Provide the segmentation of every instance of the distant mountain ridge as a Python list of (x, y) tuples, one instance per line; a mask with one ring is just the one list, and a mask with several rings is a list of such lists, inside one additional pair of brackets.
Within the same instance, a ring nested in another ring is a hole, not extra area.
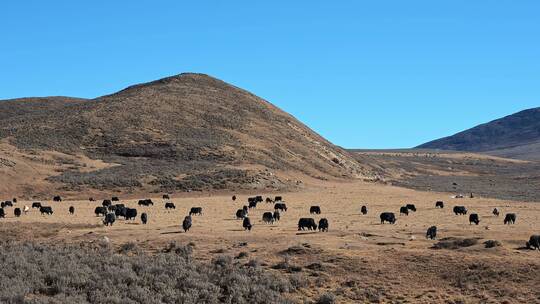
[(416, 148), (429, 149), (434, 149), (477, 152), (498, 156), (512, 158), (527, 160), (540, 160), (540, 107), (526, 110), (474, 127), (451, 136), (439, 139), (421, 145)]

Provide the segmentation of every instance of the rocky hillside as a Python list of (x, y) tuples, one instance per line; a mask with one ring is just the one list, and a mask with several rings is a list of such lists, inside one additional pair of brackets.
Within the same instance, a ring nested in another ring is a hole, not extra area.
[[(49, 165), (50, 174), (41, 169), (41, 176), (57, 190), (110, 189), (161, 191), (180, 191), (222, 189), (283, 188), (298, 183), (284, 177), (294, 173), (319, 178), (371, 178), (371, 171), (353, 159), (347, 151), (335, 146), (286, 113), (264, 100), (248, 92), (206, 75), (198, 74), (183, 74), (129, 87), (119, 92), (91, 100), (61, 97), (34, 98), (0, 101), (0, 138), (4, 151), (14, 148), (13, 162), (44, 162)], [(5, 172), (10, 167), (0, 167)], [(19, 176), (22, 184), (24, 176)]]

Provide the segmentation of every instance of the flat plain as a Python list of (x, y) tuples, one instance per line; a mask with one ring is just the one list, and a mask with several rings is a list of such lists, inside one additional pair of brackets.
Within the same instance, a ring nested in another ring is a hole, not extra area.
[[(451, 198), (452, 193), (424, 192), (376, 183), (360, 182), (321, 181), (313, 179), (306, 182), (302, 190), (285, 193), (239, 193), (235, 202), (231, 200), (232, 193), (189, 193), (171, 197), (177, 208), (166, 212), (162, 197), (151, 197), (156, 205), (148, 207), (137, 206), (138, 197), (120, 197), (122, 203), (138, 209), (139, 215), (135, 221), (117, 220), (112, 227), (103, 227), (102, 218), (94, 215), (94, 207), (102, 205), (99, 198), (94, 202), (85, 201), (42, 202), (54, 208), (53, 216), (42, 215), (35, 209), (16, 219), (11, 207), (6, 208), (7, 216), (0, 223), (4, 240), (29, 241), (49, 244), (70, 243), (97, 243), (107, 239), (115, 248), (131, 242), (146, 254), (155, 254), (172, 242), (192, 245), (195, 259), (208, 262), (218, 255), (236, 257), (237, 263), (255, 261), (268, 271), (302, 281), (301, 287), (284, 295), (291, 301), (300, 303), (313, 301), (326, 292), (336, 296), (337, 303), (387, 302), (400, 303), (519, 303), (540, 301), (540, 252), (523, 248), (530, 235), (539, 233), (540, 205), (533, 202), (520, 202), (478, 197), (457, 199)], [(261, 219), (264, 211), (273, 211), (273, 204), (262, 202), (248, 213), (255, 227), (250, 231), (244, 231), (241, 220), (234, 219), (236, 210), (247, 204), (247, 197), (256, 194), (271, 197), (282, 195), (289, 211), (281, 213), (281, 220), (273, 224), (264, 224)], [(327, 218), (330, 223), (330, 232), (298, 231), (297, 222), (300, 217)], [(203, 207), (203, 216), (193, 216), (193, 228), (186, 234), (181, 229), (181, 222), (191, 207)], [(396, 224), (380, 224), (379, 213), (395, 212), (397, 219)], [(416, 204), (417, 212), (399, 216), (399, 207), (409, 203)], [(425, 239), (426, 229), (435, 224), (438, 229), (437, 240)], [(466, 206), (470, 212), (464, 216), (453, 215), (452, 207), (457, 205)], [(505, 213), (517, 213), (516, 225), (503, 225)], [(468, 217), (469, 213), (478, 213), (480, 217), (480, 225), (469, 224)], [(323, 212), (319, 215), (309, 215), (311, 205), (319, 205)], [(150, 216), (148, 224), (142, 225), (139, 216), (144, 211)], [(487, 249), (484, 242), (495, 239), (499, 246)], [(435, 201), (444, 201), (445, 209), (435, 209)], [(31, 201), (19, 201), (15, 207), (30, 206)], [(359, 210), (363, 204), (368, 207), (368, 215), (362, 215)], [(69, 205), (76, 208), (74, 216), (68, 213)], [(501, 214), (498, 218), (491, 213), (497, 207)]]

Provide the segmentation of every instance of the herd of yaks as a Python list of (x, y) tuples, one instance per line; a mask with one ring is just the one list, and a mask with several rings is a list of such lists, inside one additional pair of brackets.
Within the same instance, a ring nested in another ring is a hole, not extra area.
[[(265, 201), (267, 203), (274, 203), (274, 212), (264, 212), (262, 216), (262, 222), (272, 224), (281, 219), (281, 213), (287, 211), (287, 206), (280, 195), (273, 198), (268, 197), (264, 201), (262, 196), (258, 195), (253, 197), (248, 197), (248, 205), (244, 205), (242, 209), (238, 209), (236, 213), (236, 218), (242, 220), (242, 225), (245, 230), (251, 231), (253, 226), (248, 215), (251, 209), (256, 208), (258, 203)], [(119, 197), (111, 197), (113, 198), (103, 200), (101, 206), (97, 206), (94, 211), (97, 216), (102, 216), (104, 225), (109, 226), (113, 225), (117, 218), (122, 217), (126, 220), (135, 220), (137, 216), (137, 209), (127, 207), (123, 204), (119, 203)], [(300, 218), (298, 222), (298, 230), (309, 230), (327, 232), (329, 228), (329, 221), (325, 218), (321, 218), (318, 223), (312, 218)], [(192, 225), (192, 215), (203, 215), (203, 207), (192, 207), (182, 223), (182, 227), (185, 232), (189, 231)], [(381, 225), (387, 222), (391, 224), (395, 224), (397, 220), (394, 212), (382, 212), (380, 216)], [(42, 215), (53, 215), (53, 210), (51, 206), (45, 206), (40, 202), (33, 202), (31, 206), (38, 209)], [(540, 250), (540, 235), (532, 235), (526, 245), (527, 248)], [(5, 208), (11, 207), (18, 202), (14, 197), (11, 201), (4, 201), (0, 203), (0, 219), (6, 216)], [(417, 212), (415, 204), (407, 204), (399, 208), (400, 215), (407, 215), (411, 212)], [(515, 213), (506, 213), (504, 220), (504, 224), (515, 224), (517, 217)], [(454, 215), (465, 215), (469, 212), (465, 206), (454, 206), (453, 211)], [(435, 239), (437, 235), (437, 226), (430, 226), (426, 233), (426, 238)], [(22, 210), (17, 207), (13, 208), (15, 217), (20, 217), (23, 213), (25, 214), (31, 209), (25, 205)], [(480, 217), (476, 212), (469, 214), (469, 223), (478, 225), (480, 222)], [(152, 199), (142, 199), (138, 201), (138, 206), (154, 206)], [(316, 205), (309, 208), (310, 214), (321, 214), (321, 207)], [(174, 203), (170, 201), (165, 201), (165, 210), (177, 209)], [(142, 224), (148, 223), (148, 214), (144, 211), (140, 217)], [(437, 201), (434, 206), (441, 209), (444, 208), (444, 201)], [(365, 205), (360, 208), (361, 214), (366, 215), (369, 209)], [(54, 196), (52, 201), (57, 202), (62, 201), (61, 196)], [(492, 212), (497, 218), (500, 214), (499, 211), (496, 207)], [(75, 210), (74, 206), (70, 206), (68, 210), (70, 214), (74, 214)], [(165, 200), (170, 200), (169, 194), (164, 194), (162, 198)], [(237, 196), (232, 196), (233, 201), (237, 200)], [(95, 201), (95, 199), (89, 197), (89, 201)]]
[[(396, 219), (395, 213), (390, 212), (384, 212), (380, 214), (381, 225), (387, 222), (395, 225)], [(540, 235), (532, 235), (526, 245), (527, 248), (540, 250)], [(416, 212), (417, 210), (414, 204), (407, 204), (404, 206), (400, 207), (400, 215), (408, 215), (410, 211)], [(506, 213), (504, 220), (504, 224), (515, 224), (517, 217), (515, 213)], [(453, 206), (453, 213), (456, 215), (465, 215), (469, 212), (465, 206)], [(437, 234), (437, 226), (432, 226), (427, 229), (426, 238), (435, 239)], [(471, 213), (469, 216), (469, 223), (479, 225), (480, 221), (480, 216), (476, 213)], [(435, 204), (435, 208), (444, 208), (444, 201), (437, 201)], [(494, 208), (492, 214), (498, 217), (500, 213), (498, 209)], [(367, 214), (367, 206), (362, 206), (361, 211), (362, 214)]]
[[(264, 212), (262, 216), (262, 222), (272, 224), (277, 221), (279, 221), (281, 217), (281, 213), (287, 211), (287, 206), (281, 196), (275, 196), (274, 199), (267, 197), (265, 201), (267, 203), (274, 203), (274, 212)], [(250, 209), (257, 207), (257, 204), (263, 202), (263, 197), (261, 196), (248, 197), (248, 205), (244, 205), (242, 209), (238, 209), (236, 213), (236, 218), (243, 220), (242, 226), (246, 230), (250, 231), (252, 228), (251, 220), (248, 215)], [(322, 232), (327, 232), (329, 227), (329, 221), (325, 218), (321, 218), (317, 224), (313, 218), (300, 218), (298, 222), (298, 230), (318, 230)], [(310, 214), (321, 214), (321, 210), (319, 206), (310, 206)], [(236, 201), (236, 196), (233, 196), (231, 200)]]

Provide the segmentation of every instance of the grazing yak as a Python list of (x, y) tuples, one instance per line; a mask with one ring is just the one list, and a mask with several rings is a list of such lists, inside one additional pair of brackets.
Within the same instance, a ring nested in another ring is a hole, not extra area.
[(167, 210), (171, 209), (175, 209), (175, 204), (171, 202), (166, 202), (165, 205), (165, 209)]
[(251, 231), (252, 227), (252, 225), (249, 217), (245, 217), (243, 220), (243, 224), (242, 225), (245, 231), (246, 230)]
[(436, 226), (432, 226), (430, 227), (429, 227), (426, 233), (426, 238), (428, 239), (432, 239), (432, 240), (436, 238), (437, 232), (437, 228)]
[(249, 203), (248, 209), (249, 207), (249, 209), (254, 208), (258, 207), (257, 206), (258, 201), (257, 203), (257, 201), (252, 201), (250, 202)]
[(249, 212), (249, 210), (248, 206), (244, 205), (242, 208), (245, 212), (246, 216)]
[(267, 197), (265, 201), (267, 203), (272, 203), (275, 202), (271, 199), (273, 198)]
[(516, 214), (514, 213), (509, 213), (505, 215), (504, 224), (515, 224), (516, 218)]
[(30, 209), (29, 207), (25, 205), (23, 209), (23, 211), (26, 215), (27, 213)]
[(141, 216), (141, 220), (142, 224), (147, 224), (148, 218), (148, 217), (147, 213), (142, 213)]
[(75, 209), (74, 206), (70, 206), (68, 210), (71, 215), (73, 215), (75, 213)]
[(314, 219), (312, 218), (300, 218), (298, 222), (298, 230), (305, 230), (306, 228), (309, 230), (317, 230), (317, 224), (316, 224)]
[(321, 211), (320, 206), (311, 206), (310, 209), (310, 214), (321, 214)]
[(192, 225), (192, 220), (191, 216), (186, 216), (183, 221), (182, 226), (184, 232), (188, 232)]
[(53, 213), (52, 207), (48, 206), (44, 206), (40, 207), (40, 212), (43, 216), (45, 214), (49, 215), (52, 215)]
[(233, 203), (235, 200), (236, 202), (236, 197), (237, 199), (236, 195), (233, 195), (232, 198)]
[(453, 211), (455, 214), (456, 215), (466, 215), (467, 213), (467, 208), (466, 208), (463, 206), (454, 206)]
[(125, 208), (125, 205), (123, 204), (115, 204), (110, 206), (109, 205), (108, 209), (110, 212), (114, 212), (116, 215), (116, 210), (120, 208)]
[(153, 206), (154, 204), (152, 200), (150, 199), (142, 199), (144, 200), (139, 200), (138, 203), (139, 206)]
[(282, 196), (275, 196), (274, 201), (275, 202), (283, 201), (282, 200)]
[(124, 217), (125, 219), (126, 213), (127, 208), (122, 206), (117, 206), (116, 211), (115, 209), (114, 213), (117, 218), (122, 217)]
[(533, 250), (540, 250), (540, 235), (533, 235), (529, 238), (531, 239), (526, 243), (526, 247)]
[(500, 214), (497, 208), (494, 208), (492, 212), (492, 214), (498, 217)]
[(321, 218), (319, 221), (318, 230), (324, 232), (328, 232), (329, 224), (327, 219), (325, 218)]
[(408, 204), (407, 203), (406, 208), (411, 211), (416, 212), (417, 210), (414, 204)]
[(444, 208), (444, 202), (442, 201), (438, 201), (435, 203), (435, 207), (438, 208), (442, 208), (440, 209)]
[(256, 197), (248, 197), (248, 204), (255, 202), (256, 203), (257, 202)]
[(4, 201), (6, 202), (1, 202), (0, 205), (0, 207), (4, 208), (5, 207), (12, 207), (13, 205), (11, 201)]
[(395, 214), (391, 212), (384, 212), (380, 214), (380, 215), (381, 224), (385, 224), (383, 223), (388, 222), (392, 224), (395, 224), (396, 220)]
[(365, 205), (361, 207), (361, 212), (364, 216), (365, 215), (368, 213), (367, 205), (366, 207)]
[(236, 218), (238, 219), (242, 219), (246, 217), (247, 215), (246, 211), (243, 209), (238, 209), (236, 213)]
[(202, 216), (202, 209), (203, 211), (202, 207), (192, 207), (190, 210), (189, 214), (190, 216), (193, 215), (197, 215)]
[(3, 208), (0, 208), (0, 218), (4, 218), (5, 216), (5, 212)]
[(116, 219), (116, 217), (114, 213), (110, 213), (106, 214), (104, 219), (103, 222), (105, 226), (112, 226), (114, 223)]
[(32, 204), (32, 208), (37, 208), (38, 210), (41, 206), (41, 202), (33, 202)]
[(94, 202), (96, 200), (92, 197), (90, 197), (89, 200), (90, 202)]
[(59, 195), (55, 196), (54, 195), (53, 200), (55, 202), (61, 202), (62, 200), (61, 196), (57, 196)]
[(164, 199), (169, 200), (170, 198), (170, 196), (168, 194), (164, 194), (163, 196), (162, 194), (162, 199), (163, 199), (166, 200)]
[(137, 209), (133, 208), (124, 208), (125, 210), (125, 220), (135, 220), (137, 216)]
[(17, 203), (17, 198), (14, 198), (12, 199), (13, 203)]
[(400, 206), (400, 215), (404, 214), (408, 216), (409, 210), (406, 206), (402, 206), (401, 208)]
[(112, 205), (112, 204), (111, 200), (107, 199), (105, 199), (104, 201), (103, 199), (102, 206), (104, 207), (108, 207)]
[(15, 207), (14, 212), (15, 217), (20, 217), (22, 213), (20, 208), (16, 208)]
[(471, 213), (469, 216), (469, 222), (470, 224), (475, 223), (477, 225), (478, 225), (480, 221), (479, 219), (479, 215), (475, 213)]
[(119, 198), (115, 196), (114, 195), (111, 199), (111, 201), (116, 202), (120, 201), (119, 200)]
[(274, 221), (279, 221), (280, 219), (280, 212), (278, 211), (274, 211), (273, 214)]
[(272, 212), (264, 212), (262, 218), (263, 222), (268, 223), (269, 223), (273, 224), (274, 222), (274, 218)]
[(286, 212), (287, 211), (287, 207), (285, 203), (276, 203), (274, 206), (274, 210), (278, 210)]
[(263, 202), (263, 197), (260, 195), (259, 195), (255, 197), (256, 202)]
[(106, 207), (98, 207), (100, 206), (96, 207), (94, 212), (96, 215), (97, 216), (103, 216), (107, 215), (108, 211)]

